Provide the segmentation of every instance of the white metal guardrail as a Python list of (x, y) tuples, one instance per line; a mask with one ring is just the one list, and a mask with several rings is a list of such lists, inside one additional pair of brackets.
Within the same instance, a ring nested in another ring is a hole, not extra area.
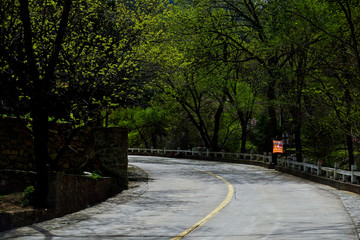
[[(278, 165), (298, 171), (333, 179), (338, 180), (345, 182), (350, 182), (355, 184), (359, 184), (360, 177), (360, 173), (357, 169), (356, 165), (351, 166), (351, 171), (339, 169), (339, 164), (336, 162), (334, 168), (321, 166), (321, 161), (319, 161), (315, 164), (309, 163), (305, 161), (303, 162), (298, 162), (291, 159), (282, 158), (278, 158)], [(181, 150), (159, 149), (132, 148), (128, 148), (128, 152), (133, 153), (146, 153), (164, 155), (170, 155), (174, 156), (178, 155), (187, 156), (214, 157), (218, 158), (237, 159), (243, 159), (268, 163), (271, 163), (272, 157), (267, 154), (240, 153), (220, 152), (212, 152), (208, 150), (204, 151), (194, 150)]]
[(181, 150), (159, 149), (155, 149), (135, 148), (128, 148), (128, 151), (132, 153), (143, 153), (160, 154), (167, 155), (165, 154), (175, 155), (192, 156), (213, 157), (227, 158), (238, 159), (245, 159), (266, 162), (270, 163), (271, 161), (271, 156), (261, 155), (262, 154), (241, 153), (219, 152), (212, 152), (208, 150), (207, 151), (191, 150)]
[(287, 159), (280, 158), (278, 161), (280, 165), (284, 167), (291, 168), (294, 170), (300, 171), (312, 174), (319, 176), (322, 176), (327, 178), (331, 178), (336, 180), (340, 180), (346, 182), (350, 182), (355, 184), (359, 184), (360, 171), (357, 171), (357, 165), (352, 165), (351, 167), (351, 171), (350, 171), (339, 169), (339, 164), (337, 163), (336, 162), (334, 168), (321, 166), (321, 161), (317, 161), (319, 162), (317, 164), (313, 164), (305, 162), (299, 162)]

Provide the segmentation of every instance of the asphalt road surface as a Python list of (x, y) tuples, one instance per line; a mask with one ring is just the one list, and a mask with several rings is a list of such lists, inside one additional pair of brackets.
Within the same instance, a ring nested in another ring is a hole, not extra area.
[(257, 239), (358, 239), (355, 225), (344, 206), (339, 196), (334, 189), (264, 168), (246, 165), (154, 157), (129, 156), (130, 164), (137, 166), (147, 172), (149, 178), (149, 182), (144, 182), (137, 188), (126, 191), (98, 205), (64, 217), (2, 233), (0, 233), (0, 239), (130, 239), (174, 239), (215, 240), (224, 239), (228, 240)]

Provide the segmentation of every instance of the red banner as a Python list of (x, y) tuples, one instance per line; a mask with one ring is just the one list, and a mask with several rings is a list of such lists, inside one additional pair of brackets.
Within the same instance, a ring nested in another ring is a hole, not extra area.
[(282, 153), (284, 152), (283, 145), (284, 145), (284, 141), (274, 140), (273, 141), (273, 153)]

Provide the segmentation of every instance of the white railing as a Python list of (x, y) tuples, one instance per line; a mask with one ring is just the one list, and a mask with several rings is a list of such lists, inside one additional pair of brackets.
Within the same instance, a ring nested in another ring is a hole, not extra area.
[(278, 161), (280, 166), (291, 168), (294, 170), (300, 171), (325, 177), (352, 183), (359, 184), (359, 180), (358, 177), (360, 177), (360, 172), (355, 170), (357, 170), (357, 166), (356, 165), (352, 165), (351, 167), (351, 171), (350, 171), (339, 169), (339, 164), (337, 163), (336, 162), (334, 168), (321, 166), (321, 161), (317, 161), (319, 162), (317, 164), (313, 164), (305, 162), (299, 162), (287, 159), (279, 158)]
[(271, 161), (271, 156), (263, 155), (259, 154), (245, 153), (241, 153), (219, 152), (212, 152), (208, 150), (207, 151), (191, 150), (178, 150), (160, 149), (156, 149), (134, 148), (128, 148), (128, 152), (133, 153), (143, 153), (160, 154), (164, 155), (169, 154), (174, 156), (178, 155), (187, 156), (194, 156), (209, 157), (224, 158), (239, 159), (243, 159), (259, 161), (270, 163)]
[[(342, 181), (345, 182), (350, 182), (355, 184), (359, 184), (360, 177), (360, 173), (357, 169), (356, 165), (351, 166), (351, 171), (339, 169), (339, 164), (336, 162), (334, 168), (326, 167), (321, 166), (321, 161), (318, 161), (317, 164), (312, 164), (305, 161), (303, 162), (298, 162), (291, 159), (282, 158), (278, 158), (278, 165), (297, 171), (303, 172), (315, 175)], [(179, 155), (184, 156), (191, 156), (210, 157), (232, 159), (243, 159), (248, 160), (268, 163), (272, 163), (272, 157), (265, 153), (264, 154), (242, 153), (218, 152), (211, 152), (208, 150), (204, 151), (194, 150), (181, 150), (159, 149), (130, 148), (129, 148), (128, 149), (128, 153), (146, 153), (162, 155), (168, 155), (175, 156)]]

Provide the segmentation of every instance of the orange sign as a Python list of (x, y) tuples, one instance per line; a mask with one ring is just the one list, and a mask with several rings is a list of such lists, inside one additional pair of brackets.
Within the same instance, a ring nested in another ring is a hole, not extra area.
[(283, 150), (283, 141), (273, 140), (273, 153), (281, 153), (285, 152)]

